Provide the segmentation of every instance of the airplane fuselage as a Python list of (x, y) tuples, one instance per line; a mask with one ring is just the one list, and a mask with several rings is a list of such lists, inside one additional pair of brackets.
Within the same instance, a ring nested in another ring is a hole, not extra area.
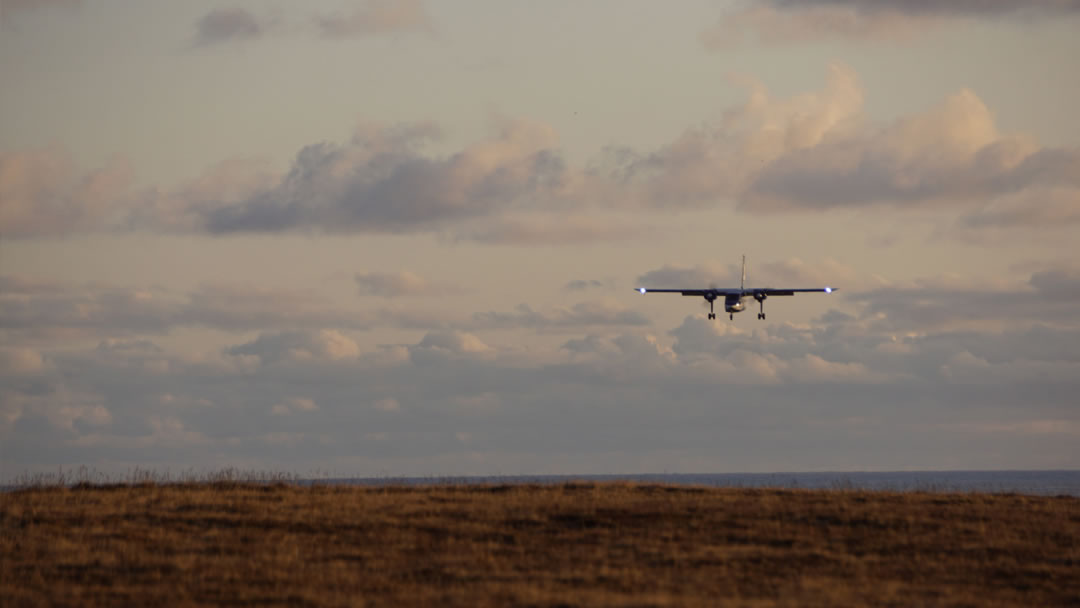
[(732, 294), (725, 297), (724, 307), (726, 312), (731, 313), (735, 313), (742, 312), (745, 308), (743, 301), (744, 296), (741, 296)]

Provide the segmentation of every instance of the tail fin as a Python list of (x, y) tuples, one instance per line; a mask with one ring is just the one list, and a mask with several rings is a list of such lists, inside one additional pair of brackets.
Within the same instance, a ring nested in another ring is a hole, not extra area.
[(741, 278), (740, 289), (745, 289), (746, 267), (746, 257), (744, 254), (742, 257), (742, 273)]

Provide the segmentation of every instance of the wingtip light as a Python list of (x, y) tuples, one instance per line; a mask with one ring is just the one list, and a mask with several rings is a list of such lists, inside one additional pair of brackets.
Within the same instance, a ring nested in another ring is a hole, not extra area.
[(639, 288), (636, 290), (641, 294), (645, 294), (647, 291), (647, 289), (643, 287)]
[(827, 294), (832, 292), (834, 290), (830, 287), (825, 287), (824, 290)]

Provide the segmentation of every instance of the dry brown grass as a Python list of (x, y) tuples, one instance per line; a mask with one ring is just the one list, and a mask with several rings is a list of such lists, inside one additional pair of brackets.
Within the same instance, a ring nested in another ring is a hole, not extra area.
[(1050, 606), (1080, 605), (1080, 498), (1007, 495), (692, 488), (676, 486), (594, 483), (551, 485), (356, 487), (222, 482), (31, 488), (0, 494), (0, 603), (8, 606), (249, 604), (415, 606), (566, 606), (733, 605), (739, 606), (864, 605)]

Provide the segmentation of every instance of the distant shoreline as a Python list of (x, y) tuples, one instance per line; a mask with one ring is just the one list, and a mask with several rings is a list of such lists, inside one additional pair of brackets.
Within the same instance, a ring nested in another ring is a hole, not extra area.
[(84, 468), (21, 476), (12, 483), (0, 485), (0, 492), (23, 487), (155, 483), (193, 483), (223, 481), (238, 481), (262, 483), (284, 482), (305, 486), (321, 484), (352, 486), (431, 486), (494, 484), (557, 484), (576, 481), (600, 482), (654, 483), (722, 488), (829, 489), (939, 492), (974, 492), (1000, 494), (1010, 493), (1040, 496), (1080, 496), (1080, 470), (966, 470), (944, 471), (853, 471), (701, 474), (697, 473), (509, 475), (445, 475), (413, 476), (305, 477), (297, 474), (228, 468), (209, 472), (186, 471), (176, 474), (139, 468), (123, 475), (108, 475)]

